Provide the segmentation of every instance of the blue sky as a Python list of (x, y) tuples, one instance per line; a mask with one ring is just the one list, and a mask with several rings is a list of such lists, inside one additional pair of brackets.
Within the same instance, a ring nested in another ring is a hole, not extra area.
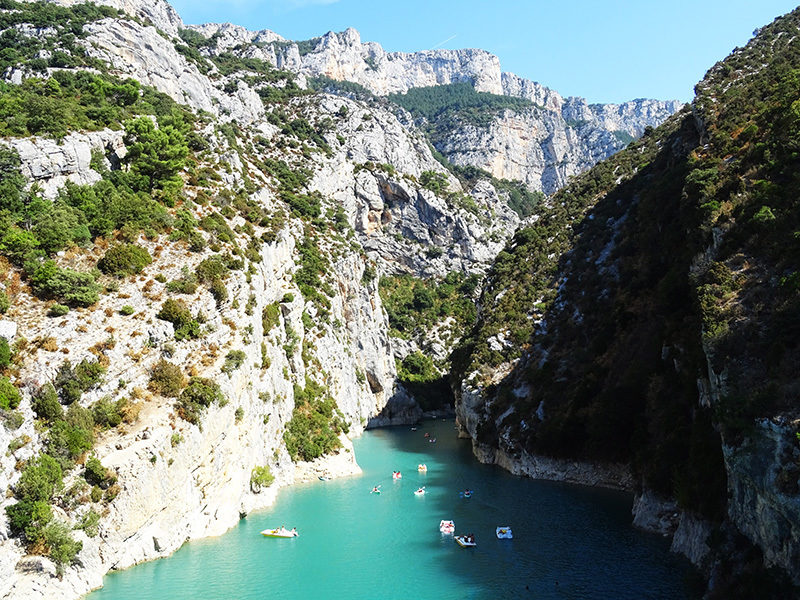
[(691, 101), (694, 85), (712, 64), (749, 40), (754, 29), (795, 8), (794, 2), (778, 0), (604, 0), (527, 0), (390, 0), (174, 0), (170, 1), (186, 23), (231, 22), (253, 29), (270, 29), (287, 38), (301, 40), (353, 26), (360, 31), (363, 41), (377, 41), (388, 51), (413, 51), (435, 48), (482, 48), (499, 56), (502, 69), (539, 82), (564, 94), (582, 96), (593, 102), (619, 102), (639, 97)]

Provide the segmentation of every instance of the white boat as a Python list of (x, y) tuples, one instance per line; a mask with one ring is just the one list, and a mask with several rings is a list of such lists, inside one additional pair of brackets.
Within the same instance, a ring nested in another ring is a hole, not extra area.
[(461, 536), (455, 536), (454, 539), (461, 547), (477, 547), (474, 536), (470, 535), (463, 535)]
[(418, 465), (418, 471), (421, 472), (427, 472), (427, 468), (426, 464), (422, 463)]
[(498, 539), (512, 539), (513, 537), (511, 528), (506, 526), (498, 526), (496, 529), (496, 534)]
[(266, 529), (262, 531), (261, 530), (261, 534), (267, 537), (282, 538), (291, 538), (299, 536), (296, 528), (289, 530), (282, 526), (280, 528), (272, 529)]
[(393, 471), (393, 478), (394, 480), (401, 479), (402, 477), (402, 475), (400, 471)]
[(446, 534), (454, 534), (455, 528), (454, 522), (451, 520), (441, 520), (439, 528), (441, 533)]
[(416, 495), (420, 496), (425, 494), (425, 488), (424, 486), (419, 488), (413, 493)]

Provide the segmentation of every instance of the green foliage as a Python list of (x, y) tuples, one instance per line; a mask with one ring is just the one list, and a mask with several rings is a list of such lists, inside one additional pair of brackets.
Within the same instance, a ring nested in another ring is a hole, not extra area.
[(31, 284), (36, 294), (44, 298), (54, 298), (70, 306), (90, 306), (99, 300), (100, 286), (96, 283), (94, 275), (90, 273), (81, 273), (68, 268), (60, 268), (53, 260), (48, 260), (42, 263), (26, 263), (25, 270)]
[[(124, 18), (124, 13), (112, 8), (91, 3), (85, 3), (67, 7), (45, 2), (17, 2), (13, 0), (4, 0), (2, 4), (3, 11), (0, 15), (0, 37), (4, 50), (0, 57), (0, 70), (4, 71), (11, 67), (25, 65), (34, 70), (39, 70), (48, 66), (55, 67), (98, 66), (97, 62), (88, 57), (84, 47), (76, 41), (85, 37), (84, 26), (94, 21), (109, 17)], [(45, 30), (42, 35), (32, 36), (26, 35), (17, 27), (26, 24)], [(45, 51), (51, 54), (48, 60), (37, 58)]]
[(346, 426), (336, 407), (335, 402), (326, 389), (307, 377), (304, 389), (296, 384), (294, 388), (295, 407), (283, 436), (288, 451), (293, 460), (311, 461), (318, 457), (332, 452), (341, 446), (338, 436), (339, 432), (346, 431)]
[(280, 306), (278, 302), (274, 302), (265, 306), (262, 311), (262, 327), (264, 335), (265, 335), (280, 323)]
[(49, 79), (27, 78), (19, 85), (0, 83), (0, 135), (15, 137), (35, 135), (49, 135), (56, 138), (62, 138), (71, 130), (98, 130), (108, 127), (118, 128), (125, 121), (136, 115), (144, 114), (167, 115), (176, 107), (175, 103), (165, 95), (149, 87), (144, 87), (132, 79), (123, 80), (103, 74), (95, 74), (82, 70), (62, 70), (54, 72)]
[(151, 391), (167, 397), (178, 397), (184, 385), (184, 376), (179, 366), (162, 359), (153, 366), (151, 372), (148, 387)]
[(124, 160), (129, 167), (130, 180), (135, 190), (156, 193), (167, 199), (173, 198), (183, 185), (183, 181), (178, 174), (185, 164), (189, 151), (182, 129), (184, 128), (182, 118), (176, 113), (171, 118), (160, 120), (158, 129), (151, 118), (143, 117), (125, 122), (125, 142), (128, 151)]
[(55, 388), (52, 384), (48, 383), (41, 387), (32, 399), (31, 406), (33, 410), (40, 419), (50, 423), (63, 419), (63, 410), (58, 398), (58, 394)]
[(198, 283), (197, 276), (189, 271), (187, 267), (183, 266), (182, 269), (182, 275), (179, 279), (171, 281), (166, 284), (166, 289), (170, 292), (192, 295), (196, 292)]
[(120, 309), (120, 314), (124, 316), (128, 316), (132, 315), (135, 311), (135, 309), (130, 305), (123, 305)]
[(241, 367), (246, 357), (244, 351), (240, 350), (232, 350), (227, 353), (222, 369), (222, 371), (230, 376), (233, 372)]
[(138, 274), (148, 265), (152, 262), (152, 258), (147, 250), (135, 244), (120, 244), (109, 249), (98, 263), (98, 267), (102, 272), (120, 277), (127, 275)]
[(57, 303), (53, 303), (48, 311), (48, 316), (53, 317), (59, 317), (64, 316), (69, 313), (70, 309), (69, 306)]
[(115, 401), (107, 396), (96, 401), (91, 407), (91, 413), (95, 426), (104, 429), (117, 427), (123, 420), (124, 416), (124, 410), (128, 403), (128, 399), (122, 398)]
[(220, 405), (224, 405), (226, 400), (220, 389), (219, 385), (213, 380), (199, 377), (192, 377), (187, 386), (180, 395), (177, 406), (179, 416), (192, 423), (199, 425), (202, 415), (207, 407), (215, 402)]
[(45, 446), (48, 454), (58, 461), (63, 470), (67, 470), (71, 468), (76, 460), (92, 448), (94, 440), (93, 430), (94, 422), (90, 411), (75, 403), (68, 410), (64, 420), (56, 421), (50, 429)]
[(42, 453), (28, 462), (23, 470), (19, 480), (14, 489), (17, 500), (35, 502), (40, 501), (49, 503), (55, 494), (61, 491), (63, 487), (63, 471), (58, 462), (52, 457)]
[(77, 528), (83, 530), (89, 538), (95, 538), (99, 532), (99, 522), (101, 517), (99, 513), (95, 512), (93, 509), (89, 509), (81, 518)]
[(240, 423), (244, 416), (244, 410), (241, 406), (236, 408), (234, 416), (235, 416), (235, 423)]
[(77, 559), (77, 555), (82, 548), (82, 542), (74, 540), (70, 532), (70, 528), (65, 524), (59, 521), (51, 521), (44, 527), (43, 534), (44, 541), (49, 549), (49, 555), (56, 565), (56, 572), (59, 577), (63, 576), (64, 571), (64, 567), (75, 563)]
[(251, 490), (257, 493), (261, 491), (261, 489), (268, 487), (274, 482), (274, 478), (268, 465), (263, 466), (257, 466), (252, 469), (250, 482)]
[(0, 409), (5, 410), (15, 409), (21, 403), (21, 396), (19, 390), (10, 381), (8, 377), (0, 376)]
[(389, 94), (389, 100), (401, 106), (417, 117), (421, 117), (429, 121), (446, 119), (454, 119), (481, 126), (487, 126), (497, 113), (507, 109), (518, 111), (533, 107), (533, 103), (525, 99), (476, 91), (470, 83), (454, 83), (450, 84), (409, 89), (405, 94)]
[(6, 367), (10, 364), (11, 360), (11, 349), (7, 341), (4, 337), (0, 337), (0, 371)]
[[(307, 83), (309, 88), (315, 91), (327, 93), (342, 96), (361, 101), (370, 101), (376, 99), (376, 96), (365, 87), (357, 83), (345, 80), (336, 80), (322, 75), (317, 77), (307, 77)], [(347, 114), (346, 106), (343, 106), (344, 112), (342, 113), (340, 108), (340, 116), (345, 117)]]
[(194, 339), (200, 336), (200, 325), (196, 318), (194, 318), (186, 305), (182, 302), (170, 298), (165, 301), (156, 317), (172, 323), (174, 327), (175, 334), (175, 339), (179, 341), (185, 339)]
[(115, 475), (102, 465), (100, 460), (96, 456), (92, 455), (87, 460), (85, 466), (84, 477), (89, 484), (97, 486), (102, 489), (106, 489), (115, 483), (117, 479)]
[(323, 281), (322, 277), (327, 271), (329, 267), (329, 262), (322, 254), (315, 239), (307, 234), (302, 241), (296, 246), (299, 253), (299, 267), (293, 277), (304, 298), (316, 304), (321, 314), (325, 315), (330, 307), (328, 296), (333, 296), (333, 291), (328, 284)]
[(73, 369), (70, 361), (66, 360), (59, 369), (54, 380), (53, 385), (57, 391), (61, 402), (65, 404), (71, 404), (79, 400), (84, 392), (88, 391), (99, 385), (102, 381), (105, 368), (98, 363), (84, 359)]
[(0, 314), (5, 314), (9, 310), (10, 306), (10, 301), (5, 291), (0, 290)]
[(437, 379), (440, 375), (435, 367), (432, 359), (418, 351), (415, 351), (405, 357), (399, 365), (398, 372), (398, 377), (403, 381), (419, 383), (424, 382), (429, 382)]
[(478, 282), (477, 276), (467, 276), (453, 271), (440, 281), (419, 279), (409, 275), (383, 277), (379, 282), (379, 293), (388, 315), (392, 334), (399, 337), (408, 337), (417, 331), (426, 331), (445, 318), (452, 317), (457, 321), (457, 329), (462, 330), (470, 326), (474, 321), (476, 313), (473, 298)]
[(447, 192), (448, 186), (448, 181), (445, 174), (434, 171), (428, 170), (422, 172), (419, 180), (420, 184), (423, 187), (439, 195)]

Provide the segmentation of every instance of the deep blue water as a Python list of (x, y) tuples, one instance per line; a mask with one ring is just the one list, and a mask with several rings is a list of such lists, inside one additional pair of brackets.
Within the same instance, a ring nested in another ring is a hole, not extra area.
[[(476, 463), (468, 441), (456, 439), (452, 421), (427, 422), (414, 431), (407, 427), (369, 431), (355, 441), (356, 456), (365, 473), (357, 477), (298, 485), (282, 490), (273, 508), (250, 515), (224, 536), (187, 543), (173, 556), (106, 576), (104, 588), (87, 596), (88, 600), (191, 599), (263, 599), (356, 598), (487, 599), (509, 598), (634, 600), (690, 598), (684, 580), (691, 567), (686, 561), (668, 551), (667, 541), (632, 528), (630, 494), (520, 478), (495, 467)], [(478, 547), (464, 550), (437, 530), (440, 519), (454, 519), (457, 533), (474, 532)], [(294, 539), (269, 539), (258, 534), (262, 529), (281, 526), (296, 527), (301, 535)], [(503, 524), (513, 528), (514, 540), (496, 540), (495, 528)], [(473, 498), (463, 499), (458, 493), (468, 487), (474, 490)], [(412, 493), (422, 484), (428, 492), (419, 498)], [(434, 445), (423, 436), (426, 430), (438, 439)], [(425, 462), (428, 474), (417, 473), (417, 464)], [(403, 479), (392, 481), (393, 470), (402, 470)], [(368, 493), (374, 485), (381, 485), (381, 495)]]

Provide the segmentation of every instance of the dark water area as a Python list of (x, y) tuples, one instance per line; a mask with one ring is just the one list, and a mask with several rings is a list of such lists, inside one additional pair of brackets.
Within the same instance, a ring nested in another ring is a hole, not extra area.
[[(298, 485), (281, 490), (273, 508), (252, 514), (224, 536), (187, 543), (174, 556), (106, 576), (104, 588), (86, 597), (91, 600), (165, 599), (350, 598), (496, 599), (501, 598), (655, 600), (690, 599), (685, 581), (692, 568), (686, 560), (669, 552), (667, 540), (632, 528), (630, 511), (633, 497), (626, 493), (515, 477), (497, 467), (479, 464), (472, 455), (469, 441), (456, 439), (452, 420), (423, 423), (415, 432), (406, 427), (371, 430), (355, 441), (356, 457), (364, 472), (361, 476)], [(441, 519), (454, 519), (457, 533), (474, 533), (478, 547), (464, 549), (437, 529)], [(261, 529), (283, 526), (298, 528), (300, 536), (293, 539), (269, 539), (260, 535)], [(498, 540), (495, 533), (496, 526), (511, 526), (514, 540)], [(475, 491), (470, 499), (459, 495), (467, 488)], [(426, 463), (428, 473), (418, 473), (417, 464)], [(401, 470), (403, 478), (394, 482), (392, 471)], [(412, 493), (422, 485), (427, 491), (422, 497)], [(381, 494), (369, 493), (379, 484)], [(430, 444), (426, 431), (438, 441)]]

